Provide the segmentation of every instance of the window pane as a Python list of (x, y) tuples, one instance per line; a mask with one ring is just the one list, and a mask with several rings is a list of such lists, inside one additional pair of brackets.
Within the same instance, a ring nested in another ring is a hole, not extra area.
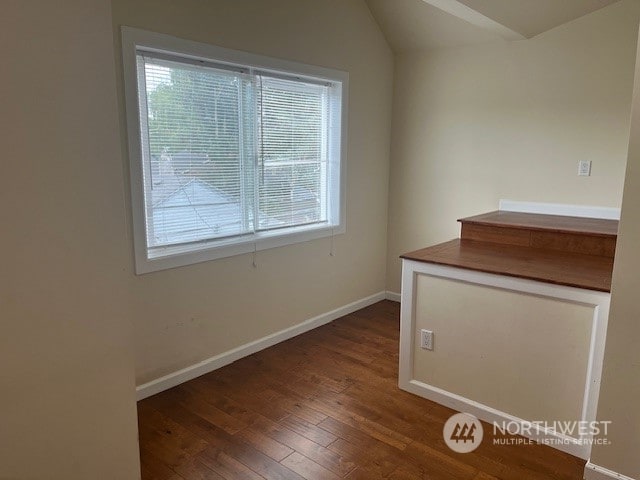
[(322, 190), (327, 188), (327, 137), (327, 107), (328, 87), (320, 85), (266, 77), (262, 77), (258, 102), (260, 129), (260, 152), (258, 188), (259, 230), (292, 226), (326, 221), (326, 209), (320, 204), (326, 197)]
[(247, 82), (241, 74), (205, 67), (194, 66), (140, 55), (141, 97), (141, 119), (143, 143), (147, 140), (149, 145), (143, 146), (148, 247), (157, 247), (236, 235), (252, 231), (252, 211), (243, 193), (247, 186), (247, 178), (254, 175), (247, 170), (244, 144), (245, 137), (240, 115), (246, 102)]

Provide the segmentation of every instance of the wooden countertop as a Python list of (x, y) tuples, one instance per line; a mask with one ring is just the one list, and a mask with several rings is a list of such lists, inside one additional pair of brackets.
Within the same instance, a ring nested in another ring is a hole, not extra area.
[(606, 292), (610, 292), (613, 267), (613, 258), (608, 257), (533, 248), (462, 239), (456, 239), (451, 241), (405, 254), (401, 258), (423, 262), (450, 266), (491, 273), (546, 282), (550, 283)]
[(593, 236), (607, 236), (616, 237), (618, 229), (618, 220), (613, 220), (549, 215), (502, 211), (496, 211), (457, 220), (466, 224), (481, 225), (488, 225), (494, 227), (516, 228), (521, 229), (553, 232), (586, 234)]

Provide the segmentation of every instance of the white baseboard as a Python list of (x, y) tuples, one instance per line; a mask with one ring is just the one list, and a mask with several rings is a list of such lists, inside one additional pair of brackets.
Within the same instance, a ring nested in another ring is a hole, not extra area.
[(386, 291), (386, 298), (387, 300), (399, 303), (401, 302), (401, 295), (402, 294), (389, 291)]
[[(460, 412), (468, 413), (487, 423), (499, 422), (499, 424), (513, 422), (523, 425), (528, 425), (527, 421), (491, 407), (416, 380), (411, 380), (406, 384), (400, 380), (400, 388)], [(561, 440), (552, 447), (586, 460), (590, 452), (589, 446), (580, 444), (577, 439), (541, 428), (531, 428), (531, 435), (526, 436), (532, 440), (542, 442), (546, 439), (556, 439)]]
[(594, 464), (589, 461), (586, 465), (583, 476), (584, 480), (634, 480), (633, 478), (610, 470), (600, 466)]
[(529, 202), (517, 201), (501, 199), (499, 205), (499, 210), (506, 211), (553, 215), (607, 219), (620, 220), (620, 208), (592, 206), (561, 204)]
[(333, 321), (337, 319), (385, 299), (388, 295), (383, 291), (343, 306), (257, 340), (253, 341), (180, 370), (151, 381), (136, 387), (137, 400), (141, 400), (227, 365), (242, 358)]

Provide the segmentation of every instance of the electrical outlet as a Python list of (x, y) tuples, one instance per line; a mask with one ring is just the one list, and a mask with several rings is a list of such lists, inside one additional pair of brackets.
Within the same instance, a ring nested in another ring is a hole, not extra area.
[(587, 160), (580, 160), (578, 166), (578, 176), (590, 176), (591, 174), (591, 166), (592, 162)]
[(433, 351), (433, 339), (434, 335), (432, 331), (424, 329), (422, 329), (421, 332), (421, 348), (424, 349)]

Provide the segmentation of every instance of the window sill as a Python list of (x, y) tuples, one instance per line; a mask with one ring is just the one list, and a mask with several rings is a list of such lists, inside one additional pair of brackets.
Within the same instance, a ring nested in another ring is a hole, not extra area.
[(344, 225), (328, 225), (324, 224), (319, 226), (289, 229), (278, 231), (261, 232), (243, 237), (219, 240), (214, 240), (194, 246), (191, 250), (186, 251), (184, 246), (167, 247), (162, 253), (156, 253), (155, 257), (147, 258), (146, 246), (141, 246), (141, 251), (136, 251), (136, 274), (138, 275), (224, 258), (300, 243), (344, 233), (345, 229)]

